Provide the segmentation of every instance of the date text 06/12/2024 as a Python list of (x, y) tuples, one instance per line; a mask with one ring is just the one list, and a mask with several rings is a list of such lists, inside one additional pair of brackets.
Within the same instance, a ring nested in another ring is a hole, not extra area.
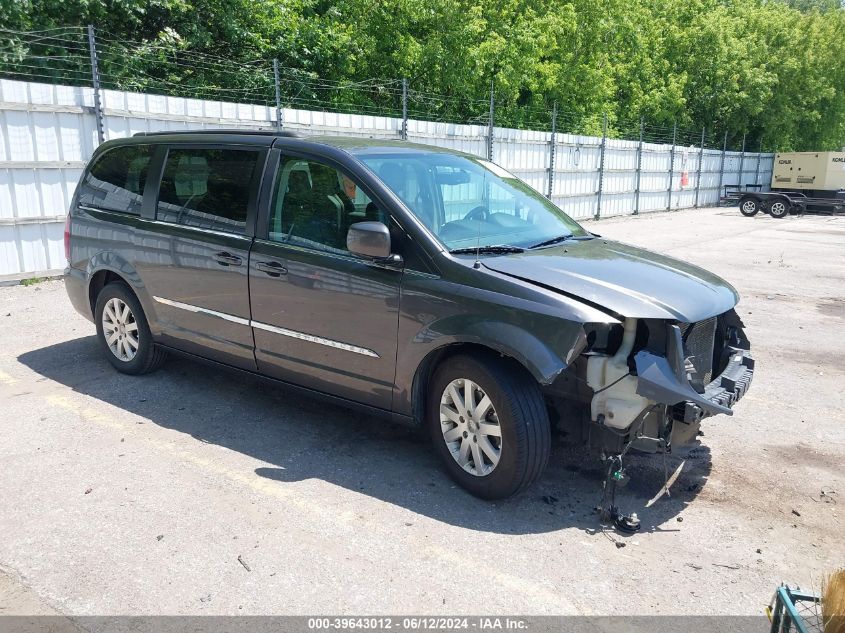
[(523, 619), (504, 617), (431, 617), (417, 616), (400, 618), (384, 617), (339, 617), (309, 618), (307, 626), (312, 631), (345, 630), (398, 630), (402, 631), (427, 630), (525, 630), (529, 624)]

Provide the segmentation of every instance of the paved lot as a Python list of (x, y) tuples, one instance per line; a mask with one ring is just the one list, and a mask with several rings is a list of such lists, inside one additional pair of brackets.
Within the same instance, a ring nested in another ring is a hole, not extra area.
[(93, 326), (72, 311), (60, 282), (0, 289), (0, 613), (134, 614), (499, 613), (543, 614), (760, 613), (781, 580), (817, 588), (822, 573), (845, 561), (845, 431), (845, 218), (744, 219), (734, 210), (704, 210), (591, 222), (591, 230), (698, 263), (731, 280), (743, 295), (740, 308), (759, 364), (753, 387), (733, 416), (707, 420), (702, 445), (666, 461), (670, 470), (687, 460), (672, 495), (646, 510), (643, 506), (662, 485), (663, 463), (659, 458), (637, 459), (623, 504), (640, 512), (644, 531), (630, 538), (599, 530), (592, 510), (599, 498), (599, 464), (571, 447), (556, 446), (552, 466), (538, 486), (518, 498), (494, 504), (478, 501), (453, 486), (438, 467), (425, 442), (412, 432), (290, 394), (267, 384), (175, 358), (156, 374), (135, 379), (114, 373), (95, 344)]

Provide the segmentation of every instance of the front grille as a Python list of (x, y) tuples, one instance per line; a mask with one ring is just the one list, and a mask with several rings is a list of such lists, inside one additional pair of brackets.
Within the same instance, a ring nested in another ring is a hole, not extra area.
[(715, 337), (715, 333), (717, 322), (717, 316), (691, 324), (681, 324), (680, 328), (684, 343), (684, 356), (692, 367), (690, 379), (695, 390), (703, 393), (704, 387), (712, 380)]

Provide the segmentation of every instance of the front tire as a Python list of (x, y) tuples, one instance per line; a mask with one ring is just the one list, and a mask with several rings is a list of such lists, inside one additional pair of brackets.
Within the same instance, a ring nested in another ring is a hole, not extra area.
[(451, 477), (460, 485), (474, 495), (489, 500), (506, 498), (527, 488), (541, 476), (548, 462), (551, 442), (549, 419), (539, 387), (530, 375), (512, 360), (474, 355), (461, 355), (450, 358), (436, 370), (429, 385), (426, 422), (436, 451)]
[(154, 344), (151, 332), (140, 302), (128, 286), (122, 282), (112, 282), (103, 287), (97, 298), (94, 312), (98, 338), (110, 363), (119, 371), (126, 374), (137, 375), (148, 373), (158, 368), (166, 358), (166, 353)]
[(753, 217), (759, 212), (760, 208), (759, 202), (753, 198), (745, 198), (739, 201), (739, 209), (742, 215), (746, 217)]

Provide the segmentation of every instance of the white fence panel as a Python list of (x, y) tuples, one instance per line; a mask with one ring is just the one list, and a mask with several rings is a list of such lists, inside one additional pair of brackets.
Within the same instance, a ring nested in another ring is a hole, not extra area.
[[(64, 218), (82, 169), (97, 145), (93, 89), (0, 79), (0, 276), (62, 269), (65, 265), (62, 240)], [(603, 217), (668, 209), (671, 198), (672, 209), (696, 206), (696, 188), (700, 207), (718, 202), (722, 151), (704, 150), (699, 184), (698, 179), (698, 148), (676, 147), (673, 164), (671, 146), (607, 138), (602, 152), (602, 138), (562, 133), (554, 135), (554, 164), (551, 171), (552, 137), (549, 132), (493, 128), (493, 161), (508, 169), (577, 219)], [(122, 138), (141, 132), (216, 128), (273, 129), (276, 124), (273, 107), (107, 90), (101, 91), (106, 139)], [(369, 138), (400, 139), (402, 120), (396, 118), (282, 108), (283, 128), (305, 134), (358, 136)], [(488, 126), (411, 120), (407, 122), (407, 140), (487, 157), (490, 140)], [(771, 177), (773, 155), (729, 152), (725, 156), (721, 185), (762, 183), (766, 189)]]

